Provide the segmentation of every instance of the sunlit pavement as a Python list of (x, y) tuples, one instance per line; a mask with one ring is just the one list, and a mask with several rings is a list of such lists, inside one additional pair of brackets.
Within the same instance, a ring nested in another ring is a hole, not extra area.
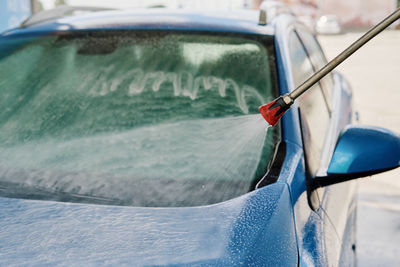
[[(359, 111), (362, 124), (374, 125), (384, 127), (400, 133), (400, 31), (389, 30), (384, 32), (371, 41), (358, 51), (337, 69), (344, 74), (352, 86), (354, 91), (355, 108)], [(400, 266), (400, 169), (359, 180), (359, 194), (357, 248), (359, 266)], [(342, 35), (332, 36), (319, 36), (322, 45), (330, 60), (359, 37), (362, 33), (347, 33)]]

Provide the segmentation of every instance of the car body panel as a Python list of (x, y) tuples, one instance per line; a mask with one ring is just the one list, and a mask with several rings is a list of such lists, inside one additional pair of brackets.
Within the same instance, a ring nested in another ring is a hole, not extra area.
[[(295, 179), (287, 180), (291, 188), (299, 247), (300, 259), (300, 266), (334, 266), (355, 261), (355, 255), (352, 247), (355, 243), (355, 228), (356, 200), (355, 196), (356, 188), (356, 182), (351, 182), (339, 185), (332, 185), (318, 191), (320, 202), (315, 211), (310, 208), (306, 182), (304, 153), (302, 158), (296, 167), (290, 169), (296, 170)], [(321, 171), (325, 172), (332, 156), (338, 137), (345, 126), (353, 122), (352, 93), (350, 86), (339, 73), (334, 73), (334, 92), (332, 98), (332, 110), (328, 133), (324, 147)], [(292, 78), (288, 45), (288, 33), (295, 28), (296, 21), (289, 17), (281, 16), (275, 30), (275, 36), (279, 49), (277, 61), (281, 63), (284, 77), (279, 76), (280, 80), (284, 80), (284, 86), (281, 85), (281, 95), (295, 90)], [(303, 150), (303, 145), (301, 139), (301, 131), (299, 125), (299, 112), (295, 102), (292, 107), (282, 118), (283, 137), (288, 143), (292, 142)], [(281, 177), (287, 177), (283, 166)], [(291, 146), (287, 145), (288, 154)], [(315, 239), (316, 235), (324, 238)]]
[(3, 33), (4, 36), (15, 35), (46, 34), (54, 32), (100, 30), (184, 30), (197, 31), (204, 31), (241, 33), (269, 35), (273, 34), (273, 28), (270, 26), (261, 26), (257, 24), (256, 16), (256, 12), (252, 11), (232, 12), (226, 13), (206, 11), (207, 12), (153, 9), (152, 10), (118, 11), (111, 11), (97, 12), (93, 14), (62, 18), (45, 23), (41, 23), (25, 28), (9, 30)]
[[(287, 45), (288, 41), (288, 34), (294, 22), (293, 18), (291, 16), (283, 15), (276, 19), (275, 30), (275, 43), (277, 58), (276, 56), (277, 64), (279, 85), (280, 93), (283, 94), (289, 93), (295, 89), (289, 63), (288, 63), (290, 58)], [(295, 102), (291, 108), (283, 115), (281, 120), (282, 128), (282, 137), (285, 142), (291, 142), (295, 144), (301, 145), (301, 133), (299, 125), (299, 117), (298, 112), (297, 105)]]
[[(356, 202), (357, 182), (353, 181), (345, 183), (328, 186), (318, 191), (318, 196), (321, 201), (320, 208), (326, 218), (325, 221), (325, 228), (326, 250), (329, 254), (329, 265), (339, 266), (345, 264), (354, 265), (356, 256), (353, 247), (355, 243)], [(353, 122), (352, 95), (351, 88), (340, 74), (335, 73), (334, 78), (335, 85), (332, 99), (333, 103), (333, 107), (329, 129), (330, 135), (327, 136), (324, 159), (326, 161), (322, 163), (323, 172), (324, 174), (330, 161), (336, 144), (341, 132), (345, 127)]]
[[(143, 208), (79, 204), (6, 198), (0, 198), (0, 226), (1, 252), (0, 265), (8, 265), (12, 263), (35, 265), (40, 264), (72, 264), (78, 262), (82, 264), (132, 264), (136, 266), (190, 264), (210, 264), (214, 266), (233, 266), (251, 263), (270, 263), (270, 266), (293, 266), (297, 264), (297, 246), (294, 241), (295, 233), (289, 192), (286, 184), (276, 183), (238, 198), (214, 205), (189, 208)], [(288, 251), (284, 258), (281, 254), (282, 250)]]
[(369, 126), (349, 126), (344, 129), (336, 148), (330, 165), (328, 171), (329, 174), (337, 175), (364, 173), (367, 173), (372, 171), (390, 169), (398, 167), (400, 155), (400, 142), (397, 135), (387, 129)]

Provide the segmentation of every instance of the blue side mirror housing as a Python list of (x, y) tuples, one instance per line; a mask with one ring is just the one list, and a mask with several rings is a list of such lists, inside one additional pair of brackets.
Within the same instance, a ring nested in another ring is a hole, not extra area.
[(348, 126), (342, 133), (335, 148), (331, 162), (328, 169), (328, 175), (349, 174), (365, 174), (365, 176), (376, 173), (392, 169), (398, 167), (400, 163), (400, 136), (386, 129), (369, 126)]
[(368, 176), (379, 173), (399, 167), (400, 163), (400, 136), (387, 129), (370, 126), (360, 126), (350, 125), (344, 129), (340, 136), (335, 148), (330, 164), (328, 168), (326, 177), (316, 177), (312, 183), (314, 188), (329, 185), (357, 178)]

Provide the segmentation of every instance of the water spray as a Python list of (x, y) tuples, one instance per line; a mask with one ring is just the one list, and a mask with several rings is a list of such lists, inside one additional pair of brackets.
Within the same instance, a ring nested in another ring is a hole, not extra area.
[(400, 8), (399, 8), (371, 29), (336, 57), (309, 78), (292, 92), (279, 97), (271, 102), (260, 107), (259, 110), (264, 119), (273, 127), (294, 102), (297, 98), (309, 89), (316, 83), (340, 64), (370, 40), (381, 32), (395, 21), (400, 18)]

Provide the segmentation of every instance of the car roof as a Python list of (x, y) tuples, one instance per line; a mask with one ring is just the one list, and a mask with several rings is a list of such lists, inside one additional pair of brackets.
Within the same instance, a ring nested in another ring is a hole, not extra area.
[(18, 28), (3, 33), (3, 35), (13, 35), (33, 33), (42, 33), (66, 31), (107, 30), (129, 30), (133, 29), (150, 30), (179, 30), (202, 31), (225, 32), (266, 35), (274, 35), (274, 28), (272, 24), (264, 25), (258, 25), (259, 11), (244, 10), (212, 11), (214, 10), (201, 11), (174, 9), (143, 9), (141, 10), (118, 10), (100, 11), (94, 13), (57, 18)]

